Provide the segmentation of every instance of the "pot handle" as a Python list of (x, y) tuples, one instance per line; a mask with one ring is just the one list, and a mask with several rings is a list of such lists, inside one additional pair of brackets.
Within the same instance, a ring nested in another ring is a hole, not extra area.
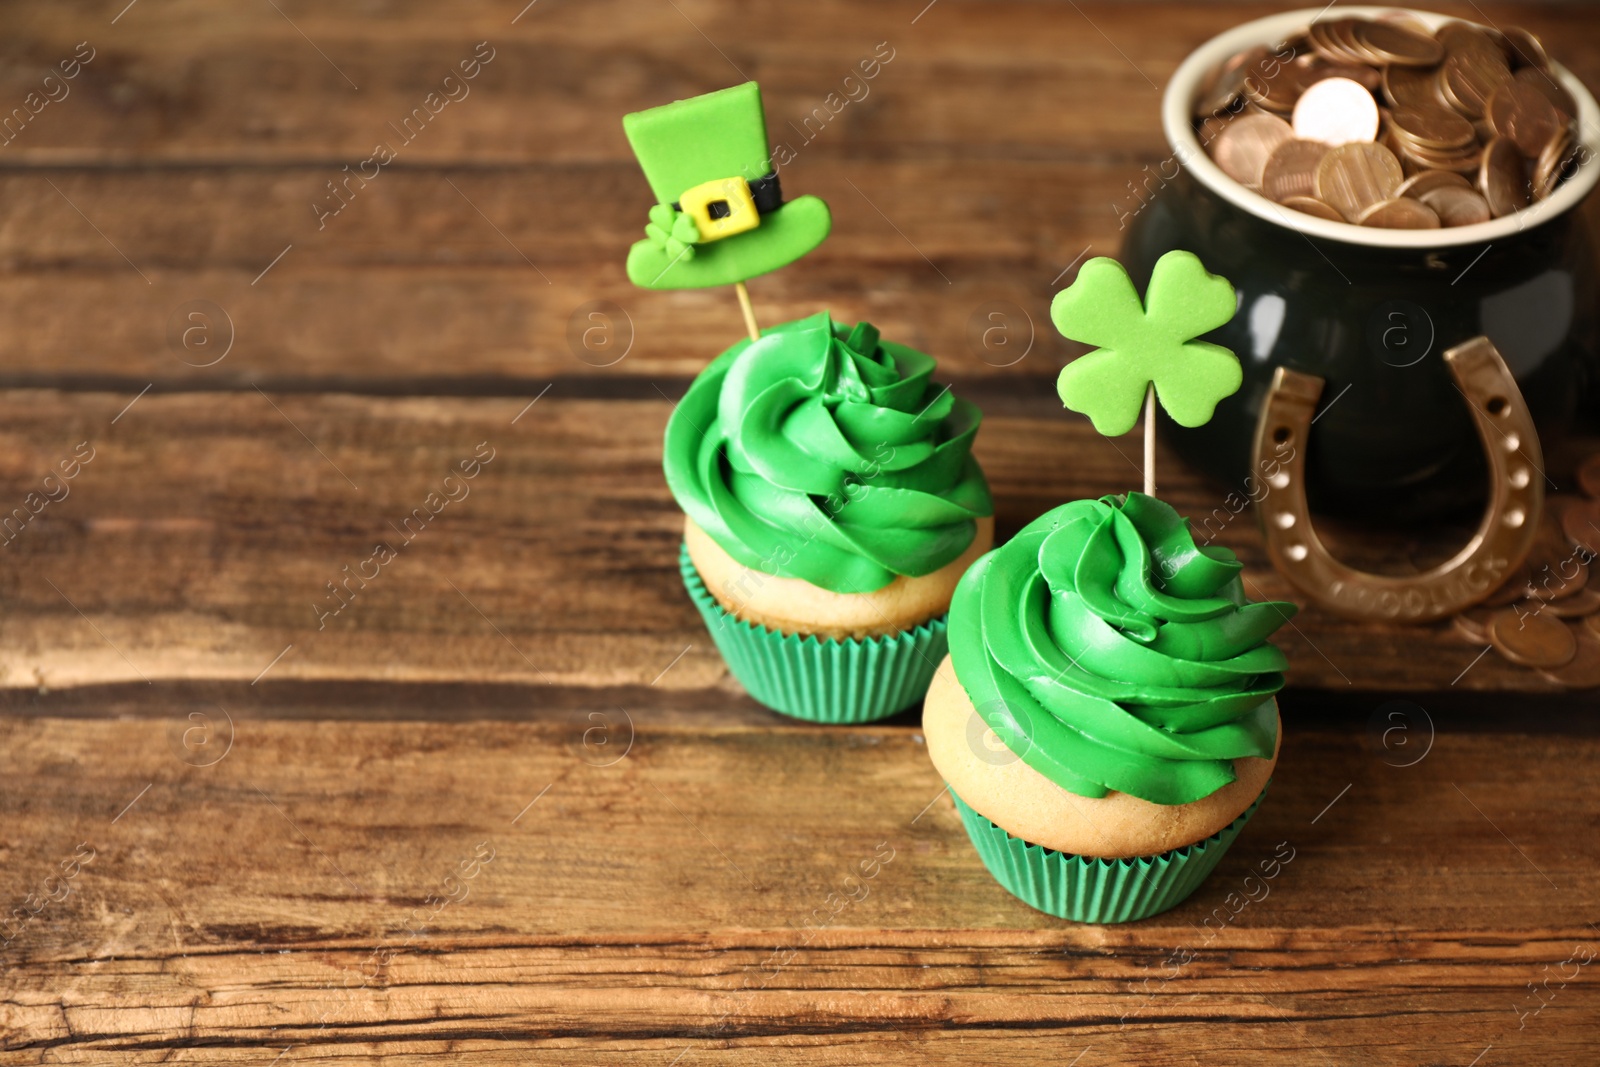
[(1469, 407), (1489, 465), (1490, 499), (1484, 516), (1472, 539), (1448, 561), (1424, 573), (1408, 576), (1377, 575), (1356, 570), (1334, 558), (1316, 534), (1304, 495), (1305, 445), (1325, 380), (1279, 366), (1258, 420), (1254, 444), (1256, 471), (1275, 470), (1265, 478), (1270, 490), (1257, 505), (1268, 554), (1275, 568), (1309, 599), (1341, 615), (1358, 620), (1421, 623), (1451, 616), (1484, 600), (1526, 559), (1534, 543), (1543, 504), (1544, 461), (1537, 432), (1513, 375), (1488, 337), (1478, 336), (1443, 353), (1446, 365)]

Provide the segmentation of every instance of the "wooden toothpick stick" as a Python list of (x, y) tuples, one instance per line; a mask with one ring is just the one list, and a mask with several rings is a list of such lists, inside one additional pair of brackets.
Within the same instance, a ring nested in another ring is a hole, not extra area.
[(1143, 416), (1144, 430), (1144, 445), (1143, 492), (1149, 496), (1155, 496), (1156, 490), (1155, 467), (1155, 390), (1153, 383), (1147, 387)]
[(750, 296), (743, 281), (734, 283), (741, 309), (749, 335), (752, 341), (759, 341), (761, 334), (754, 314)]

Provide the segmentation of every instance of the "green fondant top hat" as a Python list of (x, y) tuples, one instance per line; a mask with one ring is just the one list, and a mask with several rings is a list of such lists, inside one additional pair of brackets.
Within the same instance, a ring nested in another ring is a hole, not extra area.
[(623, 128), (659, 203), (651, 211), (645, 239), (632, 246), (626, 267), (631, 282), (648, 289), (698, 288), (736, 283), (787, 265), (815, 248), (828, 234), (832, 221), (827, 205), (814, 195), (784, 202), (770, 159), (759, 86), (748, 83), (623, 116)]

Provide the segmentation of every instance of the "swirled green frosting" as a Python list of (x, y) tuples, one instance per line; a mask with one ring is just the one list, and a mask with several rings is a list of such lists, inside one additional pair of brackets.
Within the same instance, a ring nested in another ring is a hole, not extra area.
[(798, 578), (840, 594), (876, 591), (901, 575), (921, 577), (957, 559), (973, 541), (976, 519), (994, 513), (988, 486), (970, 451), (981, 417), (976, 407), (930, 381), (936, 362), (924, 353), (883, 340), (867, 322), (847, 327), (824, 313), (769, 328), (759, 341), (740, 340), (699, 374), (669, 420), (664, 443), (664, 472), (673, 495), (695, 523), (736, 560), (763, 573)]
[(1233, 758), (1272, 756), (1278, 720), (1271, 697), (1282, 687), (1285, 656), (1265, 639), (1294, 614), (1292, 603), (1246, 602), (1239, 577), (1241, 566), (1227, 548), (1196, 546), (1186, 520), (1167, 504), (1140, 493), (1067, 503), (1038, 518), (1003, 546), (981, 557), (959, 582), (950, 613), (949, 640), (955, 673), (986, 724), (1027, 764), (1069, 792), (1095, 798), (1116, 790), (1167, 806), (1202, 799), (1235, 779)]

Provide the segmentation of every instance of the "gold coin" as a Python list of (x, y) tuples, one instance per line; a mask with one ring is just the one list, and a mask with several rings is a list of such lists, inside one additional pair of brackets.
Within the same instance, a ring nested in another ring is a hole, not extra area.
[(1492, 615), (1492, 610), (1480, 607), (1469, 609), (1458, 614), (1452, 620), (1453, 630), (1473, 645), (1489, 644), (1488, 622)]
[(1453, 53), (1484, 57), (1505, 57), (1504, 51), (1487, 30), (1466, 22), (1453, 21), (1440, 26), (1435, 32), (1434, 37), (1445, 48), (1447, 55)]
[(1325, 155), (1315, 172), (1314, 185), (1317, 198), (1334, 207), (1349, 221), (1353, 221), (1366, 209), (1379, 202), (1391, 198), (1404, 178), (1400, 163), (1388, 149), (1374, 143), (1356, 142), (1335, 147)]
[(1591, 587), (1586, 587), (1573, 596), (1559, 600), (1547, 602), (1544, 610), (1553, 615), (1564, 618), (1584, 618), (1600, 612), (1600, 592)]
[(1576, 480), (1581, 491), (1591, 498), (1600, 497), (1600, 452), (1588, 457), (1579, 464), (1576, 470)]
[(1472, 188), (1471, 183), (1459, 173), (1439, 170), (1424, 170), (1406, 179), (1396, 191), (1395, 196), (1409, 196), (1419, 199), (1426, 193), (1440, 188), (1453, 187), (1468, 190)]
[(1478, 177), (1478, 188), (1496, 217), (1502, 217), (1529, 205), (1531, 198), (1530, 184), (1526, 176), (1523, 159), (1515, 145), (1506, 138), (1497, 138), (1485, 146)]
[(1382, 73), (1382, 88), (1385, 98), (1394, 107), (1446, 106), (1438, 91), (1435, 73), (1431, 70), (1421, 70), (1406, 67), (1389, 66)]
[(1452, 50), (1440, 66), (1440, 84), (1450, 101), (1465, 116), (1475, 119), (1483, 116), (1488, 97), (1500, 83), (1512, 77), (1509, 66), (1500, 54), (1485, 55), (1474, 52)]
[(1531, 191), (1534, 200), (1539, 201), (1549, 196), (1566, 176), (1577, 157), (1570, 129), (1563, 128), (1554, 134), (1538, 155), (1534, 168)]
[(1589, 582), (1590, 572), (1588, 564), (1579, 559), (1572, 551), (1566, 556), (1534, 569), (1529, 585), (1529, 592), (1537, 599), (1548, 602), (1567, 599), (1585, 590)]
[(1552, 138), (1566, 129), (1568, 121), (1541, 91), (1526, 81), (1513, 79), (1501, 83), (1489, 97), (1485, 114), (1497, 136), (1509, 139), (1526, 158), (1536, 159)]
[(1343, 77), (1330, 77), (1313, 83), (1300, 95), (1293, 108), (1293, 129), (1297, 138), (1337, 145), (1355, 142), (1371, 142), (1376, 138), (1379, 127), (1378, 105), (1370, 92), (1358, 82)]
[(1514, 79), (1530, 86), (1544, 95), (1558, 111), (1570, 120), (1575, 119), (1577, 115), (1577, 106), (1575, 98), (1556, 78), (1552, 73), (1533, 67), (1528, 67), (1516, 72)]
[(1279, 144), (1268, 158), (1264, 166), (1261, 183), (1263, 192), (1271, 199), (1281, 203), (1288, 197), (1308, 197), (1313, 193), (1315, 169), (1329, 149), (1327, 144), (1313, 140), (1290, 139)]
[(1489, 640), (1500, 654), (1509, 661), (1520, 666), (1552, 669), (1561, 667), (1572, 661), (1577, 651), (1576, 639), (1571, 628), (1559, 619), (1547, 614), (1508, 609), (1495, 613), (1489, 624)]
[(1212, 154), (1218, 166), (1233, 179), (1251, 188), (1259, 188), (1265, 163), (1277, 146), (1292, 137), (1292, 131), (1288, 123), (1272, 115), (1259, 114), (1243, 116), (1228, 124), (1212, 144)]
[(1441, 106), (1397, 107), (1389, 117), (1396, 135), (1425, 150), (1450, 151), (1471, 145), (1477, 137), (1472, 122), (1458, 114)]
[(1416, 67), (1432, 67), (1444, 58), (1444, 47), (1432, 36), (1415, 32), (1399, 24), (1365, 20), (1355, 25), (1356, 40), (1367, 52), (1376, 56), (1380, 64)]
[(1356, 222), (1362, 226), (1408, 229), (1440, 228), (1441, 222), (1440, 217), (1422, 201), (1409, 198), (1395, 198), (1382, 201), (1369, 207), (1358, 215)]
[(1503, 31), (1506, 46), (1514, 65), (1521, 67), (1532, 67), (1546, 70), (1549, 65), (1549, 57), (1540, 39), (1525, 29), (1518, 27), (1510, 27)]
[(1600, 685), (1600, 639), (1587, 632), (1577, 634), (1575, 654), (1569, 662), (1560, 668), (1540, 670), (1544, 678), (1572, 689), (1589, 689)]
[(1330, 24), (1330, 32), (1334, 38), (1337, 49), (1344, 53), (1352, 63), (1380, 66), (1385, 64), (1378, 53), (1367, 47), (1362, 38), (1361, 29), (1366, 20), (1357, 18), (1343, 18)]
[(1489, 607), (1505, 607), (1525, 598), (1527, 583), (1531, 575), (1526, 566), (1521, 566), (1514, 571), (1497, 587), (1486, 596), (1481, 603)]
[(1354, 25), (1357, 20), (1348, 17), (1315, 22), (1308, 28), (1308, 40), (1314, 50), (1321, 56), (1334, 63), (1365, 63), (1370, 62), (1365, 54), (1354, 50)]
[(1473, 189), (1443, 186), (1428, 191), (1416, 198), (1435, 212), (1442, 226), (1451, 227), (1475, 224), (1490, 221), (1493, 216), (1485, 199)]
[(1336, 209), (1312, 196), (1290, 196), (1282, 200), (1281, 204), (1285, 207), (1331, 221), (1344, 222), (1344, 218)]
[(1270, 54), (1266, 46), (1257, 46), (1231, 57), (1223, 63), (1197, 96), (1194, 111), (1194, 118), (1204, 119), (1218, 115), (1230, 109), (1242, 92), (1245, 82), (1260, 62), (1266, 59)]
[(1572, 544), (1592, 550), (1600, 549), (1600, 501), (1589, 500), (1574, 504), (1568, 507), (1561, 517), (1562, 532)]
[(1422, 36), (1432, 38), (1434, 33), (1431, 28), (1407, 12), (1401, 11), (1390, 11), (1377, 15), (1376, 21), (1400, 26)]

